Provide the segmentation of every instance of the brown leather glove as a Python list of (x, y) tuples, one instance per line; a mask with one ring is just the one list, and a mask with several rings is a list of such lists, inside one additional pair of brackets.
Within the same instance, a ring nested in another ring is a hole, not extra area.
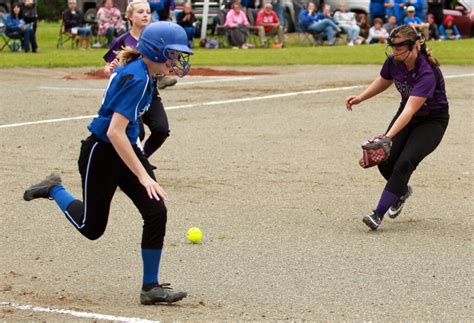
[(380, 135), (364, 142), (362, 146), (363, 155), (359, 163), (363, 168), (368, 168), (379, 164), (385, 161), (389, 158), (390, 154), (391, 146), (392, 142), (390, 138), (384, 135)]

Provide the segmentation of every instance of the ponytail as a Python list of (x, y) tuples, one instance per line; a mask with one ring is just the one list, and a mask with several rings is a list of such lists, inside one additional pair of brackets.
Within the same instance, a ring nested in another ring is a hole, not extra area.
[(128, 64), (129, 63), (135, 60), (141, 56), (141, 54), (139, 52), (132, 48), (127, 46), (120, 51), (117, 56), (119, 60), (119, 64), (122, 65)]
[(420, 43), (419, 52), (424, 55), (425, 55), (430, 65), (433, 66), (439, 67), (440, 65), (439, 61), (433, 56), (431, 54), (432, 50), (428, 48), (427, 49), (426, 43), (424, 38), (422, 38), (421, 40), (420, 38)]

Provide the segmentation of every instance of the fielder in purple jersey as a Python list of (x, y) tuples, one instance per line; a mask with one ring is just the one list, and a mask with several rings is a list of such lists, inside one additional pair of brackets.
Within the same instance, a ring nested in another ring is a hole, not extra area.
[[(145, 124), (150, 128), (151, 133), (143, 146), (144, 153), (147, 158), (151, 156), (155, 151), (159, 149), (169, 136), (170, 132), (168, 120), (159, 92), (157, 88), (163, 89), (164, 87), (176, 84), (176, 79), (162, 75), (159, 77), (154, 75), (155, 85), (152, 104), (146, 113), (139, 119), (140, 131), (140, 141), (143, 141), (145, 137), (145, 129), (143, 124)], [(129, 32), (124, 33), (115, 39), (110, 45), (109, 49), (103, 58), (106, 62), (104, 69), (105, 73), (110, 75), (118, 65), (117, 53), (127, 47), (132, 49), (136, 49), (138, 40), (142, 31), (150, 22), (150, 6), (146, 0), (135, 0), (130, 2), (127, 8), (127, 17), (131, 23), (132, 27)]]
[(106, 62), (109, 63), (113, 62), (117, 57), (117, 53), (121, 51), (124, 47), (136, 48), (138, 40), (129, 33), (131, 32), (126, 32), (121, 35), (113, 40), (109, 47), (109, 49), (103, 57)]
[(437, 60), (427, 50), (424, 40), (410, 25), (402, 25), (391, 32), (388, 43), (393, 55), (388, 56), (381, 70), (380, 75), (371, 85), (358, 96), (349, 96), (346, 100), (346, 107), (350, 112), (353, 106), (381, 93), (394, 83), (401, 96), (400, 106), (385, 135), (390, 140), (392, 144), (389, 158), (378, 166), (380, 172), (387, 182), (375, 210), (369, 214), (363, 217), (363, 221), (371, 230), (376, 230), (380, 225), (386, 212), (392, 220), (399, 215), (408, 197), (412, 194), (413, 190), (408, 184), (412, 174), (422, 160), (432, 152), (440, 143), (443, 137), (449, 121), (448, 102), (446, 95), (444, 79)]

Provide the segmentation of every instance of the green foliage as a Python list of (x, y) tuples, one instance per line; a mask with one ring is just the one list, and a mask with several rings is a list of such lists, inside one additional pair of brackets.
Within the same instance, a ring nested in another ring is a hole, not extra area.
[[(192, 66), (230, 66), (234, 65), (249, 66), (306, 64), (310, 65), (319, 64), (381, 64), (385, 58), (383, 45), (367, 45), (350, 47), (345, 45), (328, 47), (311, 47), (302, 45), (297, 35), (289, 35), (287, 48), (281, 49), (250, 49), (244, 50), (222, 49), (195, 49), (191, 60)], [(59, 32), (59, 24), (41, 22), (38, 27), (37, 35), (39, 47), (39, 54), (12, 52), (6, 48), (0, 55), (0, 68), (13, 67), (70, 67), (89, 66), (98, 67), (104, 64), (102, 57), (105, 53), (106, 49), (83, 50), (71, 49), (70, 43), (65, 45), (63, 49), (57, 49), (56, 44)], [(431, 42), (427, 45), (433, 49), (433, 55), (438, 58), (442, 65), (472, 65), (474, 61), (469, 53), (474, 53), (474, 39), (458, 41)]]
[(37, 8), (39, 19), (43, 20), (57, 22), (60, 18), (61, 11), (66, 10), (66, 0), (37, 0)]

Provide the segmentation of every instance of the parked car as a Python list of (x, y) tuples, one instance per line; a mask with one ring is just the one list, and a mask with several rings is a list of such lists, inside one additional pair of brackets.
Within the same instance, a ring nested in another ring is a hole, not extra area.
[[(364, 13), (368, 15), (369, 13), (370, 0), (347, 0), (343, 2), (345, 2), (349, 10), (358, 14), (360, 13)], [(333, 12), (337, 9), (339, 8), (339, 3), (343, 0), (324, 0), (324, 4), (328, 4), (331, 8), (331, 12)]]
[(454, 23), (458, 28), (463, 38), (474, 37), (474, 17), (473, 6), (474, 0), (458, 0), (454, 6), (451, 6), (451, 3), (447, 3), (446, 7), (443, 11), (444, 16), (451, 15), (454, 19)]

